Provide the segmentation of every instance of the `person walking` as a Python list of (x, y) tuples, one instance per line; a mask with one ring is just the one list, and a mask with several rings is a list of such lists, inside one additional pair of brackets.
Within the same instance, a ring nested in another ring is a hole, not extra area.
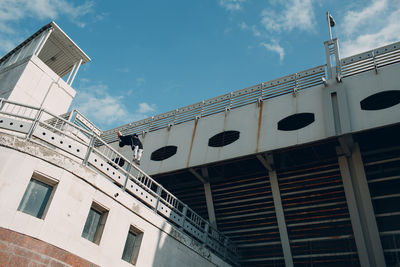
[(142, 156), (143, 152), (143, 146), (141, 141), (136, 133), (132, 135), (128, 135), (124, 136), (118, 129), (117, 135), (118, 134), (119, 143), (119, 147), (122, 147), (126, 145), (130, 145), (132, 149), (133, 153), (133, 157), (132, 161), (136, 163), (138, 165), (140, 165), (140, 160)]

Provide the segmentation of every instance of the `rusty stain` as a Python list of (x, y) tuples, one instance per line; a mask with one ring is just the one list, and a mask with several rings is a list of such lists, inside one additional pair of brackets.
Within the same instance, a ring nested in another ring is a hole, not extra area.
[(259, 113), (258, 124), (257, 135), (256, 150), (255, 152), (257, 153), (259, 148), (259, 144), (261, 128), (262, 120), (263, 104), (265, 102), (261, 101), (260, 100), (259, 107)]
[(190, 147), (189, 153), (187, 161), (187, 167), (189, 167), (190, 160), (193, 146), (195, 136), (197, 128), (197, 125), (199, 120), (195, 120), (194, 122), (195, 122), (192, 134), (191, 142)]

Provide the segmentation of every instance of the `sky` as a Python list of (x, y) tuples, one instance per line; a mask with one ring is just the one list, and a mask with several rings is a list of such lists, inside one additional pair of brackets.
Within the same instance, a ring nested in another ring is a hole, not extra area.
[(103, 130), (109, 129), (244, 88), (321, 65), (326, 63), (323, 42), (329, 39), (326, 11), (330, 11), (336, 22), (332, 35), (338, 38), (342, 58), (400, 40), (400, 0), (191, 0), (114, 0), (0, 0), (0, 58), (40, 28), (51, 21), (55, 21), (63, 30), (92, 60), (81, 67), (73, 84), (77, 94), (70, 109), (76, 108)]

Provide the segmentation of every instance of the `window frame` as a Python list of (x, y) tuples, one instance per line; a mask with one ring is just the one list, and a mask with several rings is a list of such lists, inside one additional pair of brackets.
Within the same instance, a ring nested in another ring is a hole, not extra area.
[[(143, 231), (132, 225), (131, 224), (126, 235), (126, 239), (121, 258), (122, 260), (129, 263), (133, 265), (136, 265), (140, 250), (140, 249), (144, 234), (144, 231)], [(135, 236), (135, 240), (133, 245), (133, 249), (129, 252), (130, 259), (128, 262), (125, 258), (124, 260), (124, 254), (127, 244), (128, 238), (130, 233), (134, 234)]]
[[(109, 212), (108, 208), (93, 200), (89, 210), (82, 232), (81, 237), (95, 244), (99, 245), (102, 237)], [(96, 212), (100, 213), (100, 218), (98, 224), (97, 224), (93, 240), (83, 236), (84, 234), (85, 227), (88, 222), (89, 215), (91, 211), (92, 209)]]
[[(44, 220), (46, 216), (50, 206), (50, 204), (52, 201), (57, 187), (59, 182), (60, 181), (56, 179), (46, 175), (43, 173), (36, 171), (34, 171), (31, 176), (29, 180), (23, 195), (20, 201), (17, 209), (18, 211), (39, 219)], [(26, 212), (21, 206), (21, 205), (25, 198), (30, 196), (26, 196), (28, 187), (29, 187), (32, 180), (36, 180), (37, 181), (45, 184), (48, 186), (52, 187), (50, 195), (47, 200), (45, 207), (40, 217), (31, 214)]]

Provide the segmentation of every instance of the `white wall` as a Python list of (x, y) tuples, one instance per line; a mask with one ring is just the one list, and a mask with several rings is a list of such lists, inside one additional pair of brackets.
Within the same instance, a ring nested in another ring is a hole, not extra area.
[[(194, 120), (173, 126), (169, 129), (163, 129), (148, 133), (142, 138), (144, 146), (144, 153), (140, 167), (150, 175), (191, 167), (248, 155), (316, 141), (351, 132), (355, 132), (400, 122), (400, 104), (389, 108), (375, 111), (369, 111), (361, 110), (360, 101), (373, 94), (388, 90), (400, 90), (400, 64), (395, 64), (379, 69), (377, 75), (374, 70), (345, 78), (342, 83), (338, 83), (334, 80), (330, 80), (328, 86), (321, 85), (299, 91), (296, 96), (288, 94), (263, 101), (262, 113), (257, 103), (244, 106), (224, 113), (220, 113), (199, 119), (196, 128)], [(306, 127), (292, 131), (282, 131), (277, 129), (277, 123), (288, 116), (302, 112), (313, 113), (315, 117), (315, 121)], [(240, 138), (234, 143), (218, 148), (208, 146), (208, 139), (218, 133), (229, 130), (240, 131)], [(160, 148), (169, 145), (177, 146), (177, 154), (163, 161), (154, 161), (150, 160), (151, 153)], [(336, 93), (338, 98), (340, 120), (342, 132), (335, 133), (331, 93)], [(128, 146), (120, 150), (131, 160), (132, 152)], [(112, 145), (117, 148), (117, 142)]]
[[(74, 161), (66, 158), (60, 154), (36, 144), (0, 132), (0, 199), (0, 226), (15, 231), (37, 238), (66, 250), (101, 266), (132, 266), (121, 259), (126, 238), (130, 224), (144, 232), (144, 234), (136, 266), (229, 266), (207, 250), (203, 248), (187, 236), (179, 232), (168, 223), (164, 219), (113, 184), (109, 180)], [(16, 210), (17, 209), (33, 172), (39, 172), (58, 181), (55, 192), (46, 215), (44, 219), (40, 219)], [(81, 237), (83, 228), (93, 200), (110, 209), (103, 234), (99, 246)], [(113, 195), (119, 193), (117, 197)]]
[[(36, 56), (32, 56), (28, 61), (20, 65), (16, 64), (12, 65), (8, 71), (0, 74), (4, 76), (0, 82), (5, 84), (4, 89), (0, 89), (1, 90), (12, 91), (5, 95), (10, 100), (34, 106), (39, 107), (43, 104), (43, 107), (56, 115), (62, 114), (68, 111), (70, 105), (76, 93), (77, 92), (73, 89)], [(43, 119), (47, 119), (45, 116)]]

